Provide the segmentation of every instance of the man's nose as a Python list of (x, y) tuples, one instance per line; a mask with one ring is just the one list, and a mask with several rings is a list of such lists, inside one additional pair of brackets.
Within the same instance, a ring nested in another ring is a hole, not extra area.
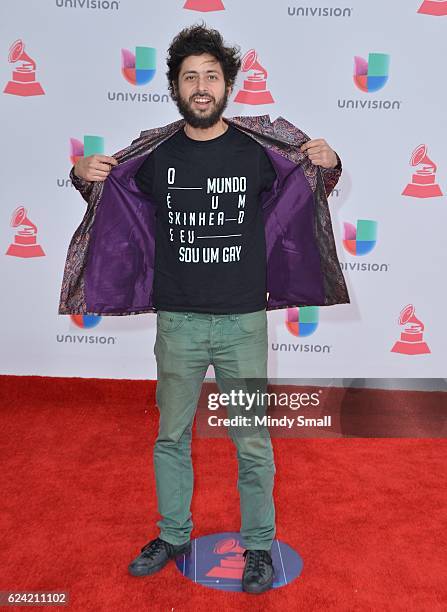
[(203, 92), (208, 91), (208, 83), (206, 75), (199, 75), (198, 80), (198, 86), (200, 91)]

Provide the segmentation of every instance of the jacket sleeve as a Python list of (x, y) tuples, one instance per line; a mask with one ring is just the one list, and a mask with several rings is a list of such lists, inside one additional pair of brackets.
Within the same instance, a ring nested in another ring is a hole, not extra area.
[(328, 197), (338, 182), (342, 172), (342, 164), (340, 158), (336, 152), (337, 160), (337, 165), (333, 168), (326, 168), (320, 167), (325, 187), (326, 195)]
[(74, 165), (70, 172), (69, 177), (73, 185), (81, 194), (84, 200), (87, 202), (89, 201), (89, 197), (92, 191), (94, 185), (94, 181), (87, 181), (76, 176), (74, 172)]

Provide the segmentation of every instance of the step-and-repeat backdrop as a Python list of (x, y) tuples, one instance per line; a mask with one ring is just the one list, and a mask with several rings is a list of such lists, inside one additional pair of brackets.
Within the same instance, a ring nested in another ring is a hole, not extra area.
[[(1, 373), (126, 378), (155, 378), (155, 314), (120, 317), (74, 317), (57, 315), (59, 293), (68, 242), (85, 212), (85, 203), (67, 179), (72, 163), (79, 156), (100, 152), (110, 155), (126, 146), (144, 130), (177, 120), (177, 108), (168, 96), (165, 57), (171, 39), (184, 26), (201, 21), (220, 30), (227, 42), (239, 45), (245, 60), (225, 116), (270, 114), (287, 118), (312, 138), (323, 137), (339, 154), (344, 164), (343, 176), (329, 200), (339, 256), (350, 289), (351, 304), (319, 308), (286, 309), (269, 312), (269, 376), (278, 377), (444, 377), (446, 373), (446, 272), (447, 182), (446, 112), (447, 0), (319, 1), (259, 0), (2, 0), (0, 60), (2, 118), (0, 244), (1, 289)], [(149, 70), (144, 83), (137, 82), (130, 69), (136, 65)], [(262, 93), (252, 93), (254, 80)]]

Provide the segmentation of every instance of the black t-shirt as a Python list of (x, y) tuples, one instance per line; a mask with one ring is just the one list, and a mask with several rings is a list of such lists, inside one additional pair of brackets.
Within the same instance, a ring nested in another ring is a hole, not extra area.
[(213, 139), (202, 141), (192, 139), (181, 129), (151, 153), (143, 163), (135, 177), (138, 188), (149, 196), (157, 206), (156, 217), (155, 262), (153, 294), (153, 304), (156, 309), (163, 310), (217, 313), (244, 313), (263, 309), (266, 305), (266, 255), (264, 222), (259, 196), (262, 191), (270, 189), (277, 175), (262, 146), (230, 124), (225, 133)]

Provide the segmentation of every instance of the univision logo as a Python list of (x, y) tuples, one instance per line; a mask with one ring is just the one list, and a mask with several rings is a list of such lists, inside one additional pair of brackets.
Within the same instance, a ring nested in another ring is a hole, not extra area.
[(72, 164), (75, 165), (79, 158), (84, 157), (88, 157), (95, 154), (100, 155), (104, 154), (104, 137), (93, 135), (84, 135), (83, 142), (75, 138), (70, 138), (70, 159)]
[(344, 223), (344, 232), (343, 247), (352, 255), (358, 256), (369, 254), (374, 248), (377, 241), (377, 222), (369, 220), (358, 220), (356, 226), (347, 222)]
[[(116, 344), (116, 337), (110, 336), (88, 335), (84, 334), (80, 335), (74, 334), (57, 334), (56, 337), (57, 342), (62, 343), (91, 344)], [(99, 325), (102, 318), (100, 315), (70, 315), (71, 322), (77, 327), (81, 329), (92, 329)]]
[(156, 71), (156, 49), (149, 47), (136, 47), (135, 54), (127, 49), (122, 49), (122, 66), (121, 70), (124, 77), (130, 84), (139, 86), (147, 84), (154, 78)]
[(319, 319), (319, 307), (315, 306), (309, 306), (307, 307), (295, 307), (287, 309), (286, 318), (286, 329), (295, 336), (305, 337), (314, 333), (318, 327)]
[(278, 343), (272, 342), (272, 350), (280, 352), (303, 353), (331, 353), (332, 349), (332, 346), (325, 344), (326, 345), (316, 344), (308, 344), (286, 343)]
[[(105, 148), (104, 141), (104, 137), (95, 135), (84, 135), (82, 141), (76, 138), (70, 138), (69, 153), (70, 160), (72, 165), (75, 165), (79, 158), (86, 157), (96, 154), (104, 155)], [(70, 178), (57, 178), (57, 186), (62, 188), (73, 187)]]
[[(306, 337), (311, 335), (316, 331), (319, 321), (319, 306), (305, 306), (303, 307), (295, 307), (287, 308), (285, 325), (288, 332), (297, 337)], [(332, 349), (331, 345), (291, 343), (284, 343), (272, 342), (272, 350), (281, 352), (308, 353), (330, 353)]]
[(353, 8), (329, 7), (305, 7), (301, 6), (297, 7), (292, 7), (288, 6), (288, 16), (307, 17), (351, 17), (353, 12)]
[(111, 336), (108, 337), (104, 336), (89, 335), (91, 336), (84, 335), (62, 334), (57, 334), (56, 339), (58, 343), (95, 344), (116, 344), (116, 338)]
[[(356, 87), (364, 93), (372, 93), (384, 88), (389, 79), (389, 73), (390, 55), (382, 53), (369, 53), (367, 60), (359, 56), (354, 56), (354, 68), (353, 81)], [(400, 109), (401, 101), (397, 100), (367, 99), (342, 99), (338, 98), (338, 108), (347, 109), (391, 110)]]
[(100, 315), (70, 315), (71, 321), (78, 327), (82, 329), (90, 329), (96, 327), (100, 322), (102, 318)]
[[(128, 49), (121, 49), (121, 73), (125, 80), (133, 86), (141, 86), (146, 85), (152, 81), (156, 73), (156, 49), (151, 47), (136, 46), (134, 53)], [(136, 102), (169, 103), (170, 99), (168, 94), (131, 92), (112, 92), (108, 91), (107, 95), (108, 101)]]
[[(345, 221), (344, 225), (343, 248), (351, 255), (356, 257), (360, 256), (364, 256), (372, 252), (377, 243), (377, 236), (378, 222), (371, 220), (360, 219), (354, 224)], [(343, 271), (358, 271), (387, 272), (389, 269), (389, 264), (383, 263), (382, 264), (367, 262), (357, 263), (359, 262), (344, 262), (340, 261), (340, 265)]]
[[(319, 321), (319, 306), (306, 306), (304, 307), (297, 307), (287, 308), (286, 313), (286, 319), (285, 323), (287, 331), (296, 337), (307, 337), (311, 335), (316, 331)], [(291, 343), (284, 343), (272, 342), (272, 350), (282, 352), (305, 353), (330, 353), (332, 349), (331, 345)]]
[(378, 53), (370, 53), (367, 62), (363, 57), (355, 56), (354, 61), (354, 73), (353, 77), (355, 85), (362, 91), (367, 92), (374, 92), (383, 88), (388, 80), (389, 66), (390, 58), (388, 54)]
[(337, 198), (341, 196), (341, 189), (334, 187), (329, 195), (330, 198)]
[(92, 9), (107, 10), (119, 10), (119, 1), (113, 0), (112, 1), (106, 0), (56, 0), (56, 6), (59, 8)]

